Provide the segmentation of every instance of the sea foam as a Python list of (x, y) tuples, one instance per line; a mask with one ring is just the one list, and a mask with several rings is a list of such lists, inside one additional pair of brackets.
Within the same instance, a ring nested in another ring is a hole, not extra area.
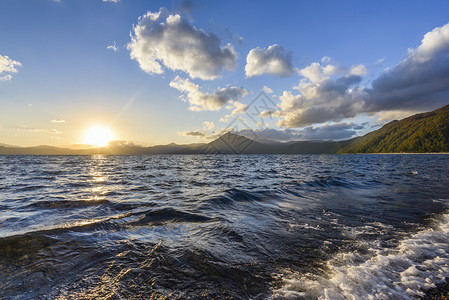
[(273, 291), (272, 298), (303, 299), (416, 299), (425, 295), (424, 291), (436, 287), (437, 283), (444, 281), (449, 272), (449, 213), (440, 217), (431, 228), (420, 231), (402, 239), (395, 248), (380, 248), (373, 241), (364, 245), (369, 250), (363, 254), (355, 252), (342, 252), (337, 254), (326, 263), (325, 275), (301, 274), (283, 270), (282, 276), (283, 286)]

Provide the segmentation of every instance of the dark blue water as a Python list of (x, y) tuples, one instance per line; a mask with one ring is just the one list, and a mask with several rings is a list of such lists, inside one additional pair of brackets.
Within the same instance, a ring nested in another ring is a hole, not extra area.
[(262, 299), (279, 298), (308, 299), (415, 299), (449, 275), (449, 200), (448, 155), (155, 155), (151, 156), (0, 156), (0, 299), (55, 298), (61, 299), (120, 298)]

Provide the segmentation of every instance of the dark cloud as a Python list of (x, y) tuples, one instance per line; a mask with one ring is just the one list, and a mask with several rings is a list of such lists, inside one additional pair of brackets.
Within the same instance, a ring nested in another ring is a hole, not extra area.
[(178, 132), (178, 134), (183, 136), (198, 137), (204, 137), (208, 134), (206, 132), (202, 131), (185, 131), (183, 132)]
[(235, 133), (254, 139), (265, 139), (283, 142), (303, 140), (345, 140), (351, 138), (356, 135), (357, 131), (364, 128), (363, 126), (351, 123), (352, 122), (344, 123), (325, 124), (321, 126), (311, 126), (300, 129), (275, 129), (271, 128), (253, 129), (244, 129)]
[(449, 42), (448, 40), (446, 51), (430, 58), (426, 61), (419, 61), (412, 55), (392, 69), (388, 71), (373, 81), (371, 89), (367, 89), (366, 109), (371, 112), (375, 112), (383, 110), (408, 109), (414, 108), (418, 110), (423, 109), (433, 109), (449, 103)]
[(442, 27), (438, 27), (425, 35), (420, 45), (415, 49), (410, 50), (406, 58), (393, 68), (386, 71), (372, 82), (370, 88), (363, 88), (359, 86), (362, 80), (362, 76), (353, 74), (363, 74), (366, 69), (363, 65), (356, 66), (358, 70), (340, 78), (334, 79), (324, 75), (324, 67), (318, 63), (314, 63), (299, 72), (307, 79), (302, 80), (297, 87), (298, 94), (294, 95), (290, 92), (285, 92), (280, 98), (279, 110), (274, 114), (280, 118), (278, 125), (284, 127), (291, 128), (332, 121), (339, 121), (362, 114), (377, 114), (381, 120), (385, 120), (388, 116), (405, 116), (420, 111), (428, 111), (442, 106), (449, 103), (449, 23)]
[(300, 84), (297, 88), (300, 94), (295, 96), (290, 93), (284, 93), (280, 98), (281, 102), (280, 106), (281, 110), (273, 114), (281, 118), (277, 125), (282, 127), (293, 128), (331, 121), (339, 121), (346, 118), (356, 117), (363, 105), (358, 96), (358, 88), (350, 89), (361, 81), (361, 77), (354, 75), (347, 75), (334, 79), (325, 79), (324, 81), (304, 83)]

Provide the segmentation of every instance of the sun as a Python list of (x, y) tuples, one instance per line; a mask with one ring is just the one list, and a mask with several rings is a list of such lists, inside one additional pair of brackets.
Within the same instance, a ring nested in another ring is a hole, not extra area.
[(88, 145), (90, 145), (98, 147), (103, 147), (108, 145), (108, 143), (114, 139), (114, 135), (112, 131), (108, 128), (102, 125), (96, 125), (89, 128), (85, 131), (82, 139), (82, 143)]

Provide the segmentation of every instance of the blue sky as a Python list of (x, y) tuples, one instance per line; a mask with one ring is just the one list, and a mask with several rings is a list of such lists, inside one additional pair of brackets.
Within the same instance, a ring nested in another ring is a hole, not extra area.
[[(148, 1), (120, 0), (116, 2), (96, 0), (2, 0), (0, 7), (0, 143), (28, 146), (43, 144), (69, 146), (82, 143), (83, 132), (95, 124), (102, 124), (113, 131), (116, 139), (147, 144), (206, 142), (231, 128), (249, 136), (281, 140), (318, 139), (344, 139), (376, 129), (387, 121), (423, 111), (428, 111), (449, 103), (447, 79), (448, 74), (449, 32), (448, 20), (449, 1)], [(268, 106), (259, 100), (248, 106), (264, 88)]]

